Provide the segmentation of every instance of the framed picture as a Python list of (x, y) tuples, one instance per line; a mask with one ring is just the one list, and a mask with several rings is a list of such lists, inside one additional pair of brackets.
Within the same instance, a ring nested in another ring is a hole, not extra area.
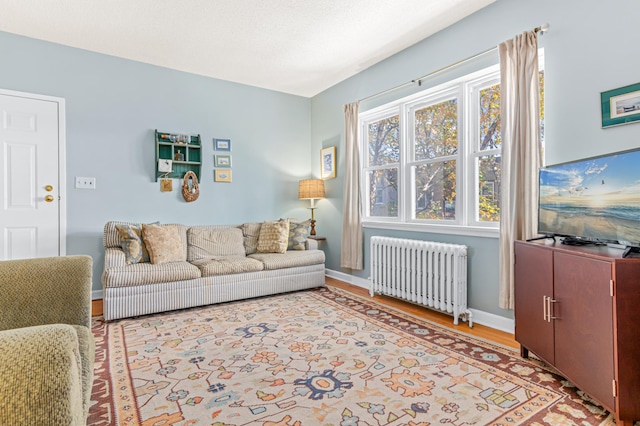
[(640, 83), (631, 85), (608, 91), (601, 93), (602, 128), (613, 126), (632, 123), (640, 120)]
[(231, 140), (229, 139), (214, 139), (214, 149), (217, 151), (231, 151)]
[(219, 155), (215, 155), (215, 159), (214, 164), (215, 162), (215, 167), (230, 168), (231, 166), (231, 155), (223, 155), (217, 154)]
[(232, 182), (232, 171), (230, 170), (221, 170), (217, 169), (219, 170), (215, 170), (215, 174), (214, 178), (215, 182)]
[(321, 179), (330, 179), (336, 177), (336, 146), (321, 149)]

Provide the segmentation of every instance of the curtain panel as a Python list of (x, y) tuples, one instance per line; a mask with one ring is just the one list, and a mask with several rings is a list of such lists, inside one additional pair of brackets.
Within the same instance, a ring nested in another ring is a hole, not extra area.
[(500, 280), (499, 307), (506, 309), (514, 309), (514, 241), (533, 237), (537, 233), (538, 171), (542, 163), (540, 135), (539, 88), (538, 69), (538, 46), (537, 33), (531, 30), (499, 45), (501, 80), (502, 160), (502, 193), (500, 223)]
[(341, 247), (341, 267), (356, 270), (363, 270), (363, 242), (361, 208), (362, 204), (360, 192), (360, 172), (358, 138), (358, 125), (359, 103), (355, 102), (344, 106), (345, 124), (345, 161), (346, 165), (344, 187), (342, 236)]

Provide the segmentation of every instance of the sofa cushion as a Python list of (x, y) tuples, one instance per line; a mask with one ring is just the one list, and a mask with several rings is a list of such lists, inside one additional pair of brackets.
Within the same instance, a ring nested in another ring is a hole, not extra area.
[(263, 263), (255, 259), (247, 258), (244, 254), (240, 256), (228, 256), (205, 259), (194, 260), (192, 263), (200, 269), (203, 277), (242, 273), (247, 272), (254, 272), (263, 270)]
[(127, 264), (133, 264), (141, 262), (149, 262), (150, 259), (148, 251), (142, 239), (142, 224), (117, 224), (115, 227), (120, 239), (120, 244), (121, 248), (125, 254), (125, 260)]
[(310, 219), (300, 222), (295, 220), (289, 219), (289, 230), (288, 243), (287, 250), (305, 250), (305, 244), (310, 232), (310, 227), (311, 221)]
[(257, 253), (247, 256), (250, 258), (258, 260), (262, 262), (265, 270), (273, 270), (278, 269), (312, 265), (324, 263), (325, 259), (324, 251), (320, 250), (307, 250), (303, 251), (288, 251), (284, 253)]
[(289, 222), (286, 218), (281, 220), (272, 222), (264, 222), (262, 223), (258, 240), (257, 253), (285, 253), (287, 249), (289, 228)]
[(186, 257), (184, 252), (184, 248), (177, 228), (172, 226), (148, 225), (142, 224), (142, 236), (149, 253), (152, 264), (158, 264), (170, 262), (186, 261)]
[(171, 262), (159, 264), (143, 263), (109, 268), (105, 270), (102, 276), (103, 283), (105, 287), (124, 287), (187, 280), (201, 277), (201, 273), (198, 267), (185, 261), (180, 262)]
[(259, 236), (262, 223), (260, 222), (253, 222), (251, 223), (244, 223), (241, 227), (243, 232), (244, 240), (245, 252), (247, 255), (255, 253), (257, 251), (258, 241)]
[(221, 256), (245, 256), (245, 249), (243, 239), (243, 233), (241, 229), (232, 227), (220, 228), (201, 226), (203, 227), (190, 227), (187, 232), (188, 249), (187, 260), (190, 261)]

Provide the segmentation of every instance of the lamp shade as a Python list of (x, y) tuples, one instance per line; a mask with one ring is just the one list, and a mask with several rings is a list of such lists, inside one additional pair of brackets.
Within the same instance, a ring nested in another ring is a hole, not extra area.
[(325, 194), (324, 181), (320, 179), (309, 179), (305, 180), (299, 180), (299, 199), (312, 199), (325, 198)]

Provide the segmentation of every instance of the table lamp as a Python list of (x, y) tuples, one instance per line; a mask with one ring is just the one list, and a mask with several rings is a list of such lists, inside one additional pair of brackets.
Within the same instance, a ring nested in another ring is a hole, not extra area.
[(308, 179), (304, 180), (299, 180), (299, 199), (311, 199), (311, 225), (310, 236), (316, 236), (315, 225), (314, 211), (315, 209), (315, 199), (325, 198), (325, 194), (324, 181), (320, 179)]

